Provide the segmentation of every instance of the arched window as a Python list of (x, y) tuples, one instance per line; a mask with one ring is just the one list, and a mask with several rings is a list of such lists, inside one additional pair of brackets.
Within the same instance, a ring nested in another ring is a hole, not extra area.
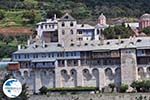
[(71, 22), (70, 24), (71, 28), (73, 26), (73, 22)]
[(70, 33), (73, 34), (73, 30), (70, 30)]
[(62, 27), (66, 26), (65, 25), (64, 21), (63, 23), (62, 21)]
[(63, 31), (62, 29), (62, 35), (66, 34), (65, 33), (64, 29)]
[(99, 33), (99, 29), (97, 29), (97, 36)]

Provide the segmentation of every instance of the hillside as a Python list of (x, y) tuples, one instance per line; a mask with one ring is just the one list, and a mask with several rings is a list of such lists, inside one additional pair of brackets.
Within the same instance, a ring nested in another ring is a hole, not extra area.
[(15, 26), (20, 27), (24, 26), (28, 27), (32, 27), (38, 22), (45, 19), (45, 18), (49, 18), (53, 16), (54, 12), (59, 17), (66, 12), (68, 12), (72, 14), (75, 18), (82, 20), (86, 19), (95, 21), (100, 14), (101, 13), (103, 12), (106, 16), (110, 18), (119, 17), (138, 17), (142, 15), (144, 13), (150, 13), (150, 0), (103, 0), (0, 0), (0, 27), (4, 27)]
[[(104, 13), (109, 19), (106, 21), (110, 22), (113, 17), (113, 20), (124, 17), (132, 21), (133, 20), (140, 17), (142, 14), (146, 13), (150, 13), (150, 0), (0, 0), (0, 52), (4, 52), (0, 54), (0, 58), (9, 57), (11, 57), (12, 52), (16, 51), (17, 49), (17, 45), (20, 44), (25, 45), (27, 40), (29, 37), (29, 35), (33, 33), (37, 22), (44, 20), (47, 18), (51, 18), (54, 14), (57, 14), (57, 18), (58, 17), (62, 16), (65, 12), (69, 12), (72, 16), (78, 20), (78, 22), (94, 24), (100, 14), (100, 13)], [(111, 29), (109, 29), (104, 33), (109, 36), (107, 37), (113, 38), (107, 33), (110, 33)], [(127, 30), (126, 28), (124, 32), (129, 32), (129, 35), (131, 32)], [(114, 36), (113, 37), (114, 37), (116, 32), (112, 32)], [(120, 29), (123, 26), (119, 26)], [(118, 33), (121, 30), (117, 30)]]

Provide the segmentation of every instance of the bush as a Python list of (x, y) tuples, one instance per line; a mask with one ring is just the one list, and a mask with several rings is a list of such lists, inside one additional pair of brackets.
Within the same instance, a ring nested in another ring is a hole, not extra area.
[(139, 92), (150, 92), (150, 80), (144, 80), (142, 81), (134, 81), (131, 85), (131, 87), (136, 89), (138, 93)]
[(114, 92), (115, 84), (114, 83), (110, 83), (108, 86), (111, 88), (111, 92)]
[(150, 26), (148, 27), (147, 27), (143, 29), (142, 28), (142, 33), (143, 31), (146, 35), (150, 36)]
[(94, 87), (76, 87), (72, 88), (51, 88), (47, 90), (50, 91), (54, 91), (52, 92), (59, 91), (94, 91), (98, 88)]
[(22, 16), (24, 24), (33, 24), (35, 21), (35, 13), (32, 9), (31, 11), (28, 11), (24, 12)]
[(20, 95), (15, 99), (19, 100), (28, 100), (29, 99), (28, 88), (26, 84), (23, 84), (22, 87), (22, 91)]
[(48, 91), (47, 87), (44, 86), (39, 89), (41, 95), (42, 93), (42, 95), (45, 94), (46, 95)]
[(128, 87), (128, 85), (124, 84), (123, 83), (120, 87), (120, 91), (121, 93), (125, 93), (127, 91)]

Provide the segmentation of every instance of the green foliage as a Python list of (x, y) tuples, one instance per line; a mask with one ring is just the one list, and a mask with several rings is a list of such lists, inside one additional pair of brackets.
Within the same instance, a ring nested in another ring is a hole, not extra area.
[[(58, 18), (59, 17), (66, 12), (68, 12), (72, 14), (73, 16), (74, 17), (78, 19), (84, 19), (97, 20), (97, 19), (100, 14), (100, 13), (104, 13), (106, 16), (111, 18), (116, 17), (138, 17), (142, 15), (144, 13), (150, 13), (150, 4), (148, 0), (130, 0), (127, 2), (124, 0), (0, 0), (0, 20), (3, 20), (0, 22), (0, 26), (5, 26), (3, 27), (10, 26), (11, 26), (10, 23), (13, 23), (13, 25), (18, 26), (30, 26), (35, 25), (35, 23), (43, 20), (47, 18), (45, 17), (49, 18), (53, 16), (53, 14), (57, 14)], [(22, 17), (23, 15), (23, 19)]]
[(26, 84), (23, 84), (22, 87), (22, 91), (20, 95), (16, 98), (14, 99), (17, 100), (28, 100), (29, 99), (28, 88)]
[(0, 45), (0, 50), (1, 54), (0, 52), (0, 58), (10, 58), (12, 53), (16, 51), (17, 50), (17, 46), (5, 45)]
[(125, 25), (123, 24), (121, 25), (117, 25), (113, 27), (109, 27), (104, 30), (103, 32), (104, 36), (108, 39), (118, 38), (120, 36), (122, 38), (128, 38), (133, 35), (133, 32), (130, 27), (125, 27)]
[(33, 24), (35, 21), (35, 13), (32, 9), (31, 11), (28, 11), (24, 12), (22, 17), (23, 19), (24, 24)]
[(0, 10), (0, 20), (1, 20), (5, 17), (4, 13), (5, 14), (3, 10)]
[(115, 84), (114, 83), (110, 83), (108, 86), (113, 90), (110, 92), (114, 92)]
[(51, 10), (51, 9), (47, 11), (46, 14), (46, 18), (53, 18), (54, 16), (55, 13), (57, 16), (58, 17), (60, 17), (64, 14), (62, 12), (56, 9)]
[(150, 36), (150, 27), (147, 27), (143, 29), (142, 32), (143, 32), (147, 35)]
[(41, 94), (45, 94), (46, 95), (48, 91), (47, 87), (44, 86), (39, 89), (40, 93)]
[(144, 80), (142, 81), (134, 81), (131, 85), (131, 87), (136, 89), (138, 93), (139, 92), (150, 92), (150, 80)]
[(128, 85), (124, 84), (123, 83), (120, 87), (120, 91), (121, 93), (125, 93), (127, 91), (128, 87)]
[(29, 37), (30, 36), (24, 35), (10, 36), (5, 36), (1, 34), (0, 35), (0, 52), (3, 52), (1, 53), (0, 54), (0, 58), (10, 58), (13, 52), (15, 52), (17, 49), (17, 45), (20, 44), (25, 44), (27, 40)]

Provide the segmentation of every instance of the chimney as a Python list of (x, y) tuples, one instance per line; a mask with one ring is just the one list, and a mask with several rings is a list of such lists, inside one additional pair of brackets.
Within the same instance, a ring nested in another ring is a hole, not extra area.
[(30, 40), (27, 40), (27, 46), (31, 45), (30, 44)]
[(121, 36), (119, 34), (118, 38), (118, 42), (120, 45), (121, 41)]
[(54, 20), (58, 19), (57, 18), (55, 13), (54, 16)]
[(21, 45), (18, 45), (18, 50), (21, 50)]
[(42, 42), (42, 47), (45, 48), (45, 41)]

